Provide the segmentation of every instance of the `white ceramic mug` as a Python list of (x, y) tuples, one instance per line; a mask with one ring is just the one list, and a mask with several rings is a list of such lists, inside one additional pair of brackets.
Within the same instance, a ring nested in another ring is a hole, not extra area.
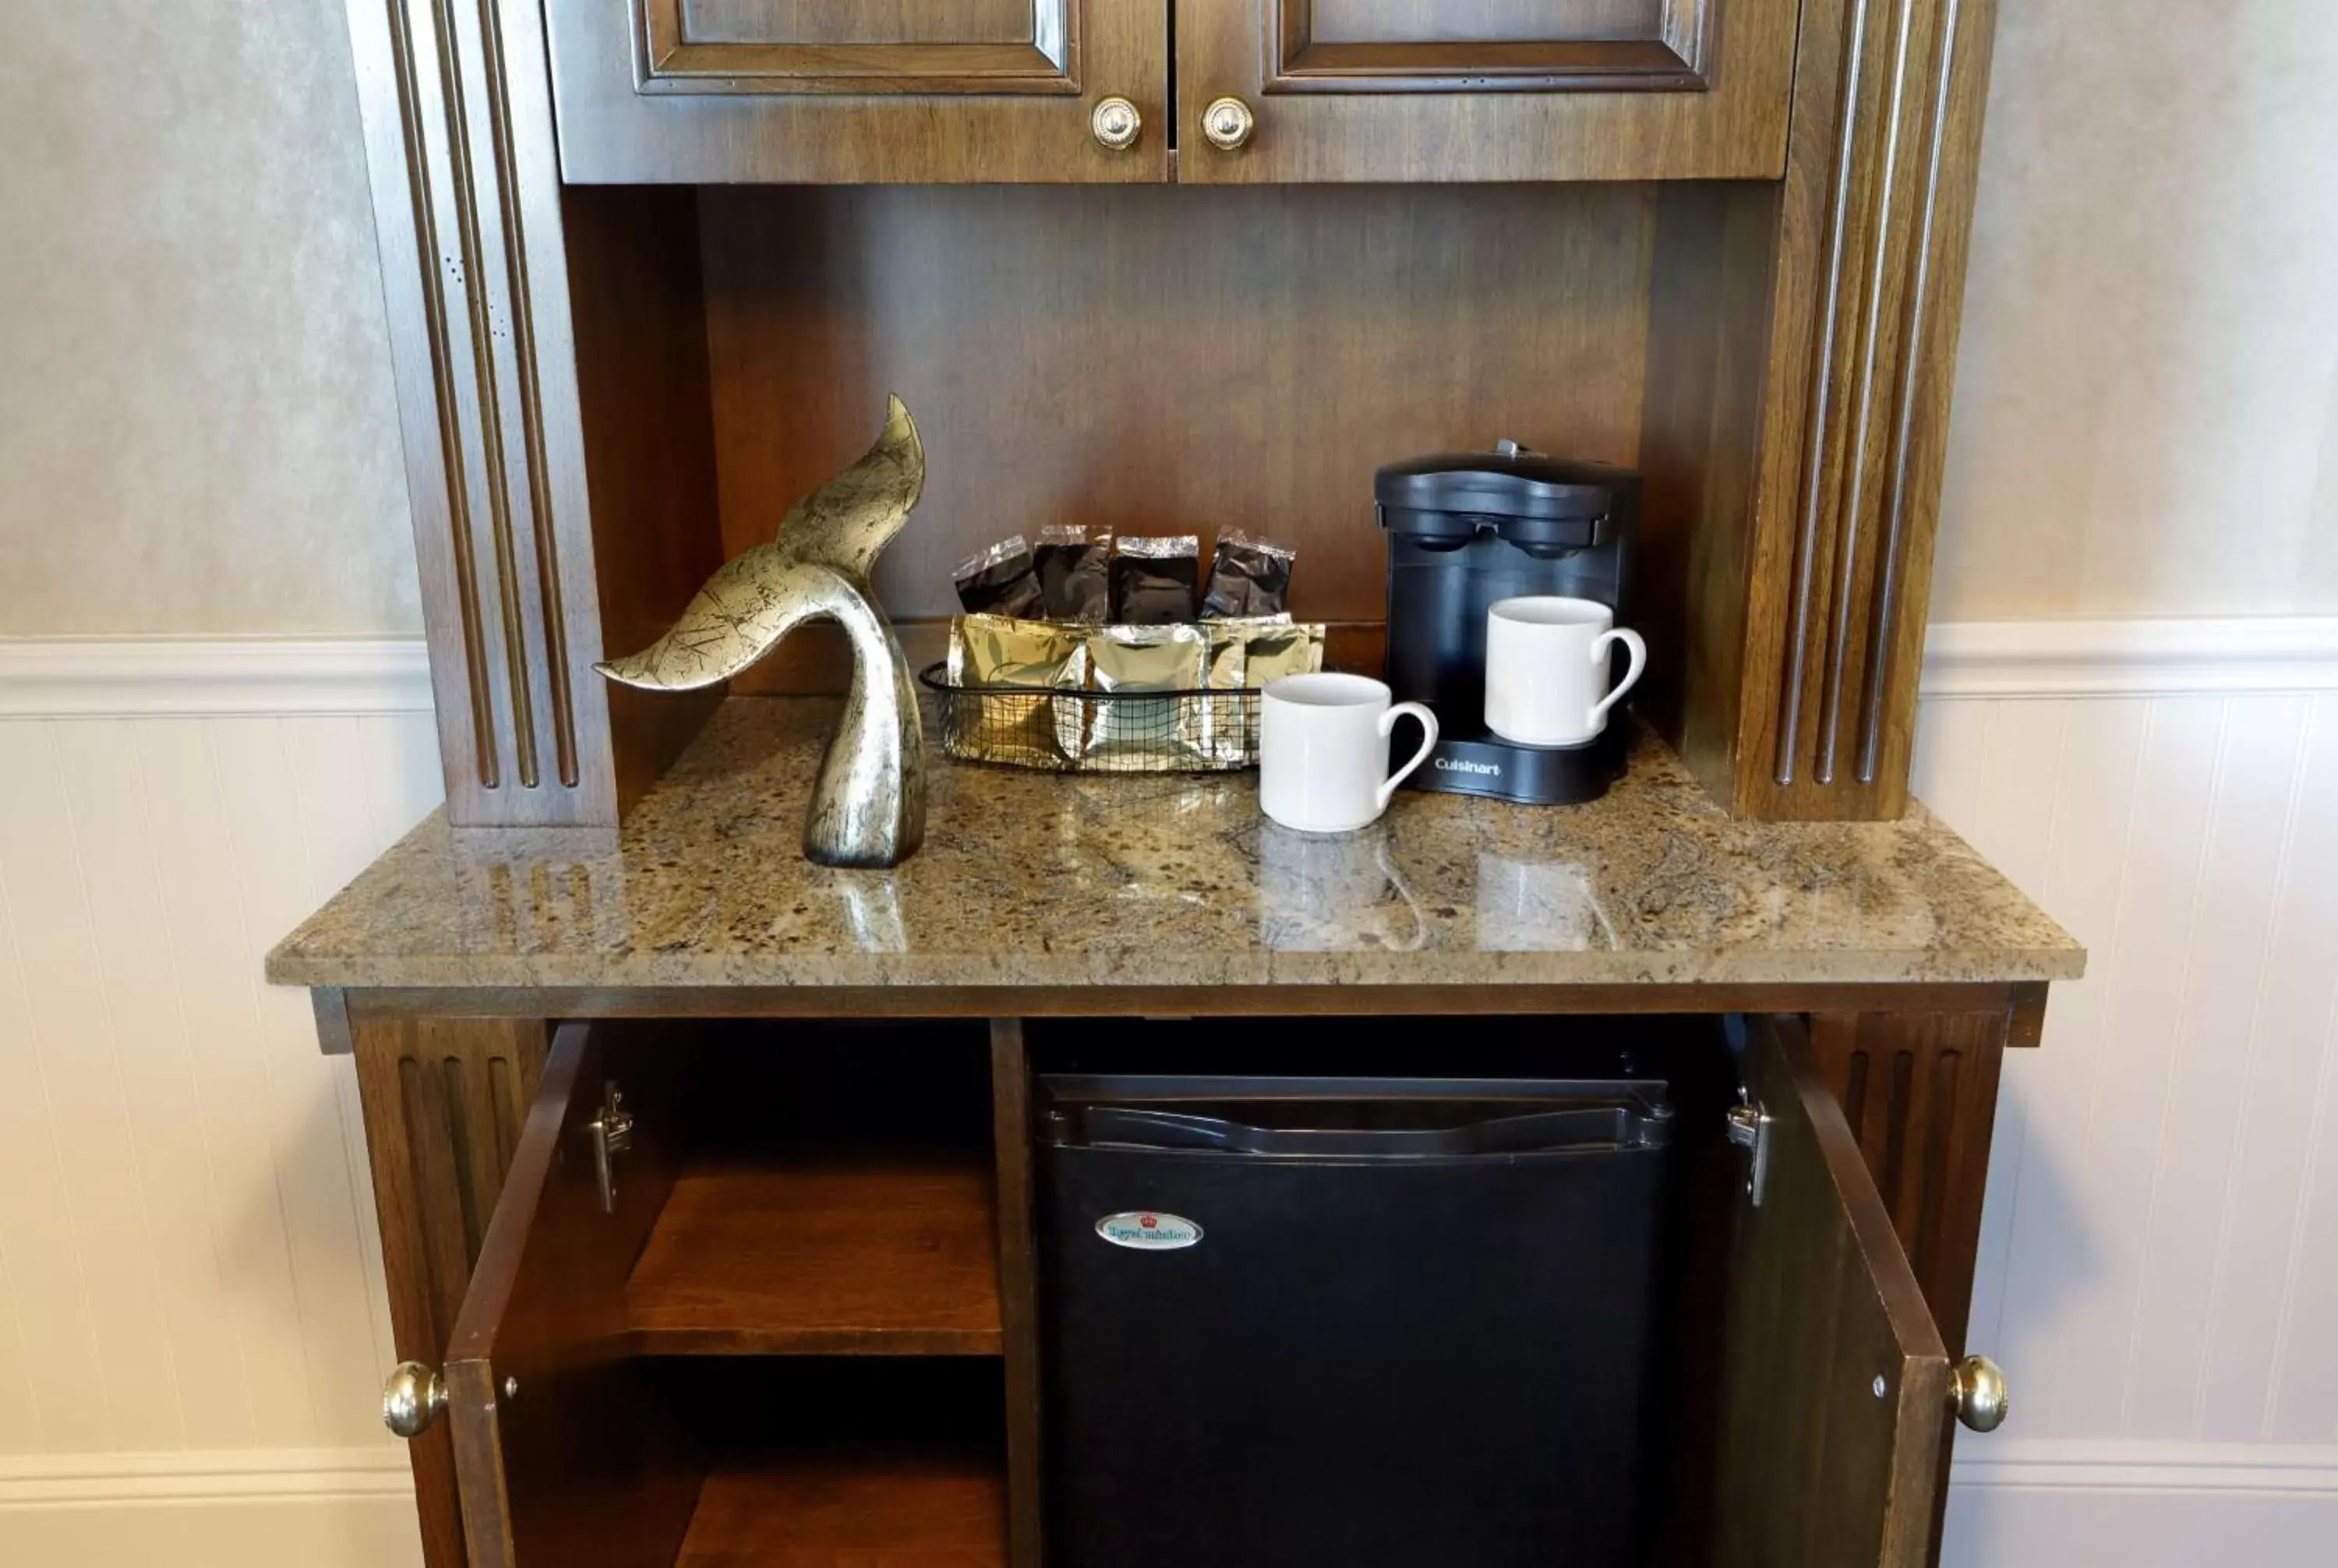
[[(1644, 641), (1634, 630), (1614, 627), (1612, 608), (1594, 600), (1532, 595), (1497, 602), (1488, 611), (1484, 717), (1487, 729), (1507, 740), (1533, 746), (1568, 746), (1590, 741), (1605, 730), (1608, 710), (1631, 690), (1645, 671), (1647, 655)], [(1609, 691), (1609, 648), (1621, 642), (1629, 651), (1628, 672)]]
[[(1262, 808), (1273, 821), (1305, 832), (1346, 832), (1363, 828), (1380, 817), (1400, 782), (1425, 762), (1439, 740), (1435, 716), (1419, 703), (1393, 704), (1390, 688), (1378, 681), (1352, 674), (1318, 673), (1286, 677), (1268, 683), (1261, 698), (1260, 797)], [(1427, 733), (1416, 755), (1401, 769), (1390, 774), (1388, 739), (1400, 716), (1418, 718)]]

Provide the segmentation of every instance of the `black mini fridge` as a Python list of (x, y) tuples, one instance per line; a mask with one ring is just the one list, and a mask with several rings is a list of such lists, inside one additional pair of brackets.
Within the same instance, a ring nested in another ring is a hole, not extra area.
[(1661, 1083), (1045, 1076), (1039, 1132), (1049, 1563), (1056, 1568), (1618, 1568), (1633, 1558), (1661, 1198), (1673, 1117)]

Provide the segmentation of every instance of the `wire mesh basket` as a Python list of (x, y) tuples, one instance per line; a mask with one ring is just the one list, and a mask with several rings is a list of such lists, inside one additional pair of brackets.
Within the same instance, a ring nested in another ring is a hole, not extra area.
[(951, 683), (946, 663), (938, 662), (920, 671), (919, 679), (937, 696), (939, 735), (944, 754), (956, 760), (987, 762), (1057, 771), (1156, 773), (1233, 771), (1256, 766), (1260, 691), (1256, 690), (1111, 691)]

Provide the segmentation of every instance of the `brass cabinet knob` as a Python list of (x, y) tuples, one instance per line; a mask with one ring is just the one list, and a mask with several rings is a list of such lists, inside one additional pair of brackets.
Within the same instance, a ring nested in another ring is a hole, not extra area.
[(1096, 142), (1110, 151), (1125, 151), (1134, 146), (1141, 135), (1142, 117), (1137, 106), (1125, 97), (1111, 96), (1098, 102), (1091, 114), (1091, 129)]
[(1995, 1363), (1984, 1356), (1970, 1356), (1960, 1360), (1953, 1369), (1950, 1388), (1951, 1406), (1958, 1419), (1967, 1427), (1980, 1434), (1994, 1431), (2002, 1425), (2009, 1412), (2009, 1403), (2004, 1374)]
[(1204, 137), (1213, 147), (1229, 152), (1240, 149), (1249, 142), (1255, 127), (1255, 117), (1250, 106), (1239, 98), (1229, 95), (1220, 97), (1209, 103), (1203, 112), (1201, 123)]
[(398, 1437), (412, 1439), (427, 1430), (446, 1406), (447, 1394), (443, 1381), (435, 1371), (410, 1360), (395, 1368), (384, 1385), (382, 1411), (384, 1425)]

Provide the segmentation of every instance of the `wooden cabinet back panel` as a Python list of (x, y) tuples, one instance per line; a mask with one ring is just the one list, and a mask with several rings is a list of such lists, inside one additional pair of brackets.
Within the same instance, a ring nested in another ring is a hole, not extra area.
[(1443, 448), (1488, 448), (1503, 436), (1578, 456), (1631, 463), (1639, 444), (1651, 199), (1644, 187), (1239, 191), (711, 191), (701, 198), (724, 553), (763, 543), (791, 500), (861, 450), (888, 392), (900, 393), (918, 417), (930, 461), (921, 507), (878, 568), (878, 589), (897, 620), (951, 613), (950, 567), (981, 544), (1056, 522), (1203, 536), (1233, 525), (1297, 547), (1294, 610), (1312, 619), (1379, 622), (1387, 583), (1370, 487), (1376, 465)]

